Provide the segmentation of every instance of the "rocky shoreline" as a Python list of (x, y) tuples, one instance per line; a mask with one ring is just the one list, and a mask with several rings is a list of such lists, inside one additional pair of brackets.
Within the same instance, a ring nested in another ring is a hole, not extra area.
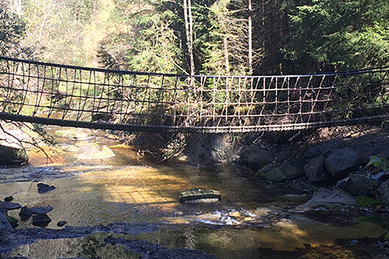
[(310, 185), (310, 192), (322, 187), (329, 187), (336, 186), (355, 197), (363, 196), (375, 198), (388, 208), (389, 202), (389, 134), (386, 130), (371, 126), (366, 126), (361, 128), (355, 128), (340, 127), (333, 129), (323, 129), (315, 131), (316, 140), (312, 140), (311, 136), (307, 137), (308, 133), (268, 133), (262, 136), (258, 137), (252, 135), (243, 137), (237, 141), (231, 135), (198, 135), (190, 138), (180, 158), (190, 163), (197, 165), (212, 163), (229, 162), (247, 170), (247, 176), (255, 176), (271, 184), (289, 185), (293, 188), (302, 188), (293, 184), (299, 182), (303, 185)]
[[(309, 132), (272, 133), (261, 135), (236, 136), (232, 135), (196, 135), (172, 138), (153, 147), (145, 145), (145, 149), (155, 154), (169, 148), (172, 155), (171, 163), (183, 162), (203, 167), (213, 163), (229, 163), (241, 168), (242, 176), (249, 180), (262, 182), (270, 192), (273, 188), (285, 189), (285, 194), (282, 198), (285, 205), (278, 207), (261, 207), (252, 215), (234, 211), (221, 212), (218, 219), (214, 222), (216, 226), (220, 223), (222, 228), (228, 228), (230, 223), (236, 227), (257, 227), (264, 229), (293, 221), (311, 220), (335, 227), (348, 227), (368, 222), (377, 225), (377, 235), (373, 237), (341, 239), (337, 241), (339, 245), (345, 247), (350, 246), (361, 255), (368, 253), (376, 257), (389, 256), (389, 217), (388, 213), (389, 199), (389, 133), (379, 128), (368, 127), (360, 129), (325, 129)], [(49, 222), (50, 207), (28, 208), (14, 202), (8, 197), (2, 197), (8, 200), (0, 203), (0, 230), (2, 234), (0, 240), (0, 255), (4, 255), (16, 247), (43, 239), (74, 238), (89, 236), (95, 233), (131, 233), (139, 227), (139, 232), (160, 229), (159, 225), (144, 225), (115, 223), (104, 226), (68, 227), (65, 222), (59, 222), (61, 229), (44, 229), (45, 225), (38, 222)], [(4, 177), (0, 179), (3, 183), (9, 182), (32, 181), (39, 182), (46, 178), (53, 179), (74, 176), (77, 172), (64, 172), (60, 167), (50, 167), (29, 169), (25, 167), (3, 168)], [(162, 254), (185, 254), (187, 250), (167, 250), (163, 247), (147, 242), (121, 239), (120, 237), (106, 237), (104, 244), (122, 244), (132, 250), (147, 251), (152, 250)], [(27, 215), (34, 216), (39, 228), (15, 229), (9, 223), (5, 216), (10, 209), (21, 209), (21, 218)], [(316, 248), (308, 247), (283, 254), (278, 251), (261, 250), (265, 256), (285, 255), (306, 256), (315, 249), (322, 249), (324, 254), (330, 248), (323, 246)], [(38, 183), (37, 191), (45, 192), (55, 190), (54, 186)], [(196, 253), (199, 258), (209, 256), (200, 252)], [(178, 147), (182, 150), (179, 152), (171, 152)]]

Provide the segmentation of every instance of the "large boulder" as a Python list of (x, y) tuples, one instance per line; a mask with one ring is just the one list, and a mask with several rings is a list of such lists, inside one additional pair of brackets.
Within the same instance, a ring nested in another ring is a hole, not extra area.
[(355, 196), (372, 196), (374, 195), (374, 191), (379, 184), (379, 180), (375, 180), (371, 178), (364, 174), (350, 174), (349, 176), (340, 181), (339, 181), (337, 185), (342, 189)]
[(279, 164), (273, 163), (269, 164), (263, 167), (257, 172), (256, 176), (258, 176), (262, 177), (265, 181), (272, 182), (279, 182), (290, 179), (296, 178), (301, 176), (304, 174), (302, 165), (301, 161), (297, 160), (293, 160), (281, 165), (277, 165)]
[(199, 165), (205, 165), (214, 163), (225, 162), (232, 162), (235, 153), (237, 148), (232, 137), (228, 134), (194, 134), (188, 141), (188, 142), (183, 153), (185, 160), (186, 161), (192, 164)]
[(1, 165), (5, 165), (24, 164), (28, 162), (28, 156), (25, 150), (20, 148), (12, 147), (10, 146), (0, 145), (0, 163)]
[(273, 162), (274, 158), (274, 156), (272, 152), (263, 149), (257, 146), (254, 146), (244, 151), (240, 154), (240, 163), (241, 165), (250, 169), (256, 172), (260, 169), (269, 164)]
[(304, 175), (304, 173), (302, 161), (298, 160), (292, 160), (290, 161), (289, 161), (280, 167), (281, 172), (285, 175), (286, 179), (291, 179), (299, 177), (303, 175)]
[(329, 155), (325, 160), (324, 163), (326, 167), (327, 171), (337, 178), (341, 178), (347, 175), (348, 171), (357, 168), (358, 166), (365, 165), (368, 161), (361, 155), (356, 152), (350, 148), (342, 148)]
[(43, 227), (47, 227), (50, 222), (52, 221), (48, 216), (47, 214), (34, 214), (32, 220), (32, 224), (35, 226)]
[(383, 149), (379, 151), (379, 153), (375, 155), (375, 156), (379, 158), (383, 158), (389, 160), (389, 147), (384, 149)]
[(305, 163), (304, 168), (304, 172), (310, 181), (311, 182), (323, 182), (329, 180), (331, 177), (326, 168), (324, 164), (325, 159), (323, 154), (320, 154), (319, 156), (312, 158)]
[(329, 188), (320, 188), (316, 191), (311, 199), (301, 206), (302, 207), (310, 207), (325, 206), (338, 204), (355, 205), (356, 205), (356, 202), (354, 197), (348, 193), (342, 190), (338, 187), (333, 187)]
[(285, 175), (282, 172), (279, 167), (276, 167), (267, 172), (262, 175), (263, 179), (268, 182), (279, 182), (283, 181), (287, 179)]

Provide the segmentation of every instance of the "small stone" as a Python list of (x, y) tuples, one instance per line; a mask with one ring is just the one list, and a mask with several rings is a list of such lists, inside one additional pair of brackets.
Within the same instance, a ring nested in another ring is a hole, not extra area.
[(59, 221), (57, 224), (58, 227), (62, 227), (68, 223), (65, 221)]
[(9, 197), (5, 197), (4, 200), (6, 202), (11, 202), (14, 198), (11, 196), (7, 196)]
[(43, 227), (47, 227), (47, 226), (51, 221), (51, 219), (45, 214), (36, 214), (38, 215), (34, 215), (32, 220), (32, 224), (35, 226)]
[(49, 206), (45, 206), (47, 207), (35, 207), (30, 209), (33, 214), (46, 214), (52, 210), (53, 210), (53, 208)]
[(27, 221), (33, 214), (31, 210), (30, 208), (29, 210), (29, 208), (25, 206), (26, 207), (22, 207), (20, 212), (19, 215), (22, 221)]
[(38, 193), (43, 193), (48, 192), (55, 189), (55, 186), (50, 186), (46, 184), (42, 183), (38, 183), (37, 185), (38, 189)]

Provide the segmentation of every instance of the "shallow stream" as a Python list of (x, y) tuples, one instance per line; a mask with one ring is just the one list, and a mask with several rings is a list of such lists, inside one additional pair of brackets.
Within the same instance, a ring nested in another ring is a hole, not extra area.
[[(54, 209), (47, 214), (52, 220), (46, 228), (32, 227), (31, 219), (25, 222), (20, 221), (16, 231), (9, 239), (10, 246), (2, 249), (0, 255), (39, 258), (79, 257), (84, 258), (138, 258), (142, 256), (154, 258), (172, 257), (197, 258), (215, 256), (219, 258), (288, 258), (327, 255), (342, 258), (352, 258), (359, 253), (355, 241), (381, 237), (386, 232), (381, 226), (370, 222), (335, 224), (308, 217), (301, 205), (311, 198), (309, 194), (266, 184), (248, 176), (245, 172), (228, 164), (219, 164), (206, 167), (195, 167), (179, 162), (166, 165), (155, 160), (149, 151), (122, 144), (113, 136), (97, 131), (61, 128), (52, 128), (47, 131), (57, 139), (57, 147), (49, 149), (50, 162), (40, 150), (30, 151), (30, 164), (22, 167), (0, 169), (0, 198), (12, 196), (16, 202), (28, 208), (50, 206)], [(180, 192), (194, 188), (219, 190), (223, 194), (220, 202), (203, 204), (181, 204), (179, 200)], [(37, 182), (55, 186), (54, 190), (44, 193), (37, 193)], [(337, 210), (346, 214), (353, 209), (343, 206)], [(66, 227), (57, 227), (57, 221), (67, 221)], [(18, 218), (19, 210), (13, 210), (8, 215)], [(327, 210), (318, 208), (315, 213), (320, 214)]]

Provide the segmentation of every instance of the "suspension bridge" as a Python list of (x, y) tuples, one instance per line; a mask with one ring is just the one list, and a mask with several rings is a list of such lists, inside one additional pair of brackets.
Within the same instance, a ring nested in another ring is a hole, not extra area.
[(302, 75), (247, 76), (183, 75), (112, 70), (55, 64), (4, 57), (0, 57), (0, 119), (4, 120), (53, 125), (124, 131), (165, 132), (234, 133), (298, 130), (313, 128), (379, 122), (389, 119), (389, 90), (388, 67), (330, 73)]

